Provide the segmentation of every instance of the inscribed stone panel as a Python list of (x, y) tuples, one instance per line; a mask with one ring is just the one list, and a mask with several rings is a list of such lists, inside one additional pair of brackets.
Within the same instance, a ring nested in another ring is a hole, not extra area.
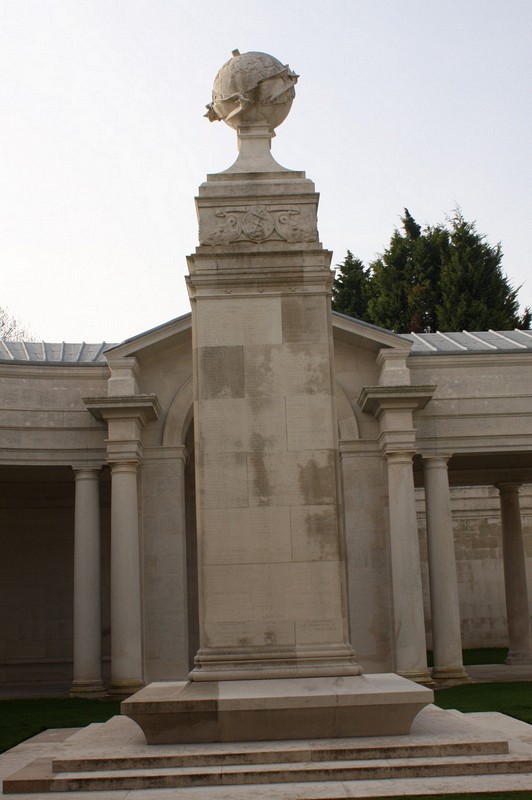
[(287, 587), (284, 585), (285, 575), (279, 571), (280, 564), (248, 564), (244, 565), (204, 565), (204, 595), (203, 602), (205, 619), (211, 622), (236, 622), (242, 620), (248, 622), (272, 622), (292, 619), (291, 611), (286, 602)]
[(328, 343), (319, 342), (310, 347), (305, 344), (296, 344), (281, 346), (260, 346), (246, 347), (244, 355), (245, 367), (245, 388), (247, 397), (260, 397), (302, 394), (326, 394), (331, 392), (331, 380)]
[(198, 484), (201, 500), (201, 507), (206, 508), (216, 508), (239, 507), (248, 506), (247, 475), (246, 455), (239, 453), (227, 453), (204, 457), (199, 465), (199, 479)]
[(204, 591), (203, 603), (205, 619), (211, 622), (286, 622), (292, 620), (311, 622), (342, 618), (340, 566), (337, 562), (293, 563), (205, 566), (203, 587)]
[(262, 647), (289, 647), (295, 645), (295, 630), (293, 622), (274, 622), (270, 621), (256, 622), (239, 621), (210, 623), (207, 619), (205, 625), (205, 644), (212, 647), (217, 645), (227, 647), (249, 647), (253, 646)]
[(339, 559), (339, 538), (337, 514), (337, 508), (333, 505), (318, 505), (316, 506), (293, 506), (290, 511), (292, 550), (294, 561), (334, 561)]
[(219, 299), (203, 299), (197, 310), (198, 317), (197, 334), (197, 347), (224, 346), (233, 346), (243, 344), (282, 344), (282, 331), (281, 302), (279, 297), (247, 297), (232, 301), (225, 296), (222, 303)]
[(203, 513), (204, 528), (209, 531), (209, 535), (205, 537), (203, 555), (205, 564), (238, 564), (287, 561), (291, 560), (290, 519), (290, 508), (260, 507), (233, 509), (207, 509)]
[(220, 346), (218, 347), (206, 347), (198, 349), (198, 356), (200, 363), (199, 377), (200, 399), (244, 397), (244, 361), (243, 348), (239, 346)]
[(295, 625), (296, 635), (296, 643), (299, 645), (322, 644), (335, 644), (343, 641), (344, 637), (344, 626), (341, 618), (329, 618), (331, 619), (316, 620), (296, 621)]
[(288, 450), (302, 450), (310, 446), (314, 449), (328, 449), (334, 446), (332, 399), (329, 394), (299, 395), (286, 396), (287, 440)]
[(339, 562), (299, 562), (288, 564), (277, 564), (278, 580), (285, 589), (283, 599), (285, 607), (292, 618), (298, 621), (305, 621), (309, 623), (316, 621), (327, 621), (333, 619), (342, 620), (341, 588), (342, 582), (341, 570)]
[(198, 411), (201, 422), (201, 434), (204, 444), (210, 452), (238, 452), (258, 450), (266, 451), (286, 450), (285, 404), (283, 398), (268, 397), (261, 400), (257, 398), (242, 399), (236, 398), (199, 401)]
[(288, 296), (282, 298), (282, 317), (283, 341), (288, 343), (328, 341), (328, 334), (326, 301), (324, 297), (316, 295)]
[(249, 505), (333, 505), (336, 501), (334, 452), (325, 450), (315, 451), (310, 450), (302, 452), (248, 454)]

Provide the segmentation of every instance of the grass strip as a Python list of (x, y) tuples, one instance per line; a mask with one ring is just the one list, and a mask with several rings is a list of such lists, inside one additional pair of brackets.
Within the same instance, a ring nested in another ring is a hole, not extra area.
[[(508, 648), (488, 648), (466, 649), (462, 651), (463, 661), (463, 665), (478, 665), (503, 664), (508, 654)], [(433, 651), (428, 650), (427, 654), (428, 667), (433, 667)]]
[[(531, 798), (530, 790), (524, 790), (522, 791), (475, 793), (471, 793), (427, 795), (416, 795), (404, 796), (406, 795), (373, 797), (372, 800), (523, 800), (523, 798)], [(347, 798), (347, 800), (357, 800), (354, 796), (353, 798)]]
[(525, 681), (512, 683), (485, 683), (471, 684), (439, 689), (435, 689), (435, 704), (442, 708), (458, 710), (465, 713), (474, 712), (497, 711), (528, 723), (532, 725), (532, 682)]

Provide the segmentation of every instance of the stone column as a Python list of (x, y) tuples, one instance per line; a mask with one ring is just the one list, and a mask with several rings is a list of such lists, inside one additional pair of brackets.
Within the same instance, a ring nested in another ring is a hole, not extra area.
[[(364, 387), (359, 398), (359, 404), (364, 412), (373, 414), (380, 422), (379, 445), (387, 463), (391, 573), (395, 638), (395, 669), (401, 675), (419, 683), (431, 683), (432, 679), (427, 667), (422, 585), (412, 460), (415, 450), (414, 410), (424, 408), (434, 393), (435, 386), (398, 384)], [(409, 378), (405, 353), (383, 351), (379, 357), (382, 380), (395, 380)]]
[(111, 538), (111, 693), (129, 695), (141, 688), (143, 684), (141, 633), (140, 560), (137, 485), (137, 462), (132, 460), (112, 462)]
[(447, 683), (456, 681), (462, 683), (469, 679), (463, 665), (460, 624), (460, 617), (453, 530), (447, 467), (449, 455), (424, 455), (424, 477), (431, 607), (432, 633), (434, 660), (433, 678)]
[(396, 663), (396, 671), (401, 675), (417, 682), (429, 683), (431, 679), (427, 666), (425, 631), (418, 533), (412, 465), (413, 452), (404, 451), (386, 452), (389, 494), (390, 544), (391, 554)]
[[(160, 407), (155, 395), (133, 394), (137, 387), (135, 381), (136, 363), (135, 359), (118, 359), (117, 378), (110, 378), (110, 396), (84, 399), (85, 406), (98, 421), (104, 420), (108, 423), (107, 459), (112, 471), (111, 508), (111, 693), (130, 695), (143, 686), (142, 632), (141, 618), (139, 516), (137, 490), (137, 472), (142, 456), (142, 429), (147, 422), (157, 419), (160, 413)], [(113, 393), (119, 390), (133, 392), (122, 396)]]
[(70, 695), (104, 694), (104, 687), (102, 677), (102, 655), (100, 553), (100, 522), (99, 477), (100, 468), (82, 468), (74, 467), (75, 481), (75, 530), (74, 553), (73, 664), (73, 683), (70, 691)]
[(519, 483), (505, 483), (496, 484), (500, 497), (501, 519), (506, 600), (509, 650), (506, 664), (532, 663), (530, 616), (528, 602), (527, 581), (519, 498)]

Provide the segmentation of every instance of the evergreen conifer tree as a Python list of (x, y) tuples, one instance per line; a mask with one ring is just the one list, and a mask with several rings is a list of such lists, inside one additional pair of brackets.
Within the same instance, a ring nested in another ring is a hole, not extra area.
[(361, 320), (369, 321), (368, 310), (368, 305), (371, 295), (371, 271), (369, 267), (365, 267), (362, 261), (348, 251), (344, 261), (339, 265), (333, 285), (332, 296), (332, 309)]
[(438, 310), (438, 321), (441, 331), (460, 330), (481, 331), (490, 329), (503, 330), (518, 328), (528, 328), (530, 324), (530, 312), (526, 308), (523, 315), (519, 317), (518, 289), (513, 288), (501, 269), (502, 253), (500, 244), (493, 246), (486, 241), (486, 237), (478, 233), (474, 223), (466, 221), (458, 208), (454, 213), (449, 223), (450, 247), (442, 263), (441, 280), (441, 300)]
[(403, 231), (395, 230), (389, 246), (383, 255), (372, 264), (373, 276), (372, 286), (373, 296), (369, 309), (372, 319), (377, 324), (401, 332), (421, 332), (435, 330), (437, 325), (436, 310), (439, 301), (440, 275), (442, 258), (449, 246), (448, 235), (443, 226), (427, 227), (424, 231), (405, 208), (402, 219)]
[(518, 288), (514, 289), (502, 269), (502, 253), (500, 245), (492, 246), (476, 229), (475, 223), (467, 222), (458, 208), (445, 224), (421, 227), (405, 208), (401, 230), (395, 229), (388, 247), (380, 257), (367, 267), (349, 252), (338, 273), (333, 290), (333, 309), (401, 333), (438, 331), (530, 329), (532, 318), (529, 308), (519, 315)]

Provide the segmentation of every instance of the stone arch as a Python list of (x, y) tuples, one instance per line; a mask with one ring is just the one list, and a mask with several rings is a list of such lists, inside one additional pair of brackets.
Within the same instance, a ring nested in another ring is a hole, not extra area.
[(168, 412), (163, 431), (162, 444), (169, 447), (176, 446), (185, 445), (187, 435), (193, 416), (193, 390), (192, 377), (190, 377), (181, 387), (174, 398)]
[(338, 434), (340, 440), (357, 440), (360, 438), (359, 427), (355, 412), (352, 405), (349, 400), (348, 395), (337, 381), (335, 387)]

